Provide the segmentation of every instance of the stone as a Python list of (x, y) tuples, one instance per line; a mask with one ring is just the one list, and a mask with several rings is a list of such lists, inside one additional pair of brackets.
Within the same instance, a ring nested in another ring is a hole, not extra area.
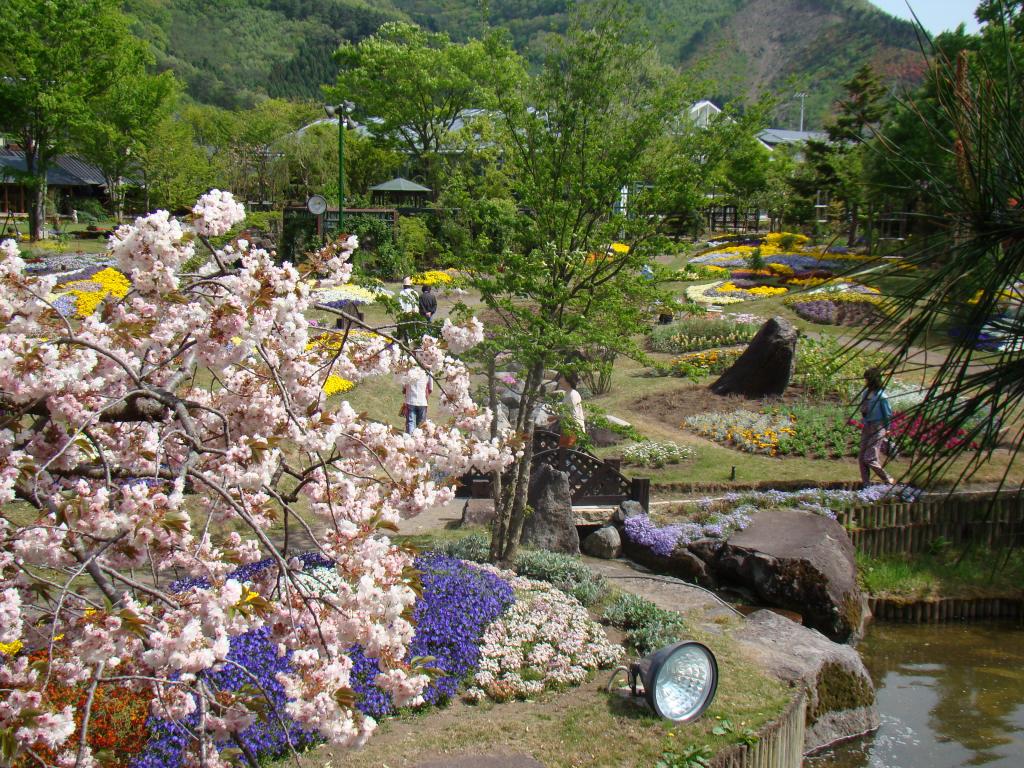
[(622, 523), (628, 518), (646, 514), (646, 511), (640, 502), (633, 500), (626, 500), (621, 502), (618, 510), (613, 516), (613, 522), (618, 523)]
[(823, 516), (793, 509), (759, 511), (745, 530), (734, 533), (707, 564), (709, 572), (718, 582), (748, 589), (760, 603), (798, 612), (804, 617), (805, 624), (818, 630), (834, 641), (843, 642), (860, 637), (866, 616), (865, 603), (857, 584), (854, 546), (840, 523)]
[(708, 562), (714, 559), (725, 542), (721, 539), (707, 538), (701, 538), (691, 542), (687, 546), (690, 552), (703, 561)]
[(496, 516), (493, 500), (480, 498), (468, 498), (463, 506), (460, 527), (490, 526)]
[(763, 670), (785, 683), (803, 688), (808, 698), (804, 751), (808, 752), (877, 729), (879, 722), (873, 683), (859, 655), (852, 646), (832, 642), (820, 633), (767, 610), (752, 613), (732, 636), (742, 654)]
[(510, 429), (510, 410), (503, 403), (499, 402), (496, 409), (498, 433), (502, 433)]
[(582, 543), (582, 551), (591, 556), (603, 559), (616, 559), (622, 555), (622, 543), (620, 534), (614, 526), (609, 525), (601, 528), (587, 536)]
[(658, 573), (669, 575), (693, 583), (697, 583), (703, 586), (711, 586), (711, 581), (707, 572), (707, 565), (684, 547), (678, 547), (668, 556), (659, 555), (646, 547), (633, 542), (627, 537), (623, 537), (623, 551), (626, 556)]
[(709, 387), (717, 395), (739, 394), (749, 398), (759, 398), (782, 395), (789, 384), (793, 371), (797, 338), (797, 332), (793, 325), (783, 318), (775, 317), (768, 320), (758, 332), (747, 348), (730, 368)]
[(529, 481), (527, 501), (533, 511), (525, 520), (521, 540), (524, 545), (556, 552), (576, 555), (580, 553), (578, 533), (575, 524), (568, 474), (542, 463), (533, 472)]

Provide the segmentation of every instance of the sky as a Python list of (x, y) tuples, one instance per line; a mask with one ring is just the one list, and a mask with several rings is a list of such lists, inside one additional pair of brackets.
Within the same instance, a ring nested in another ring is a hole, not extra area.
[[(968, 32), (977, 31), (978, 25), (972, 14), (978, 4), (977, 0), (910, 0), (910, 4), (923, 26), (932, 34), (954, 29), (961, 21), (965, 24)], [(876, 6), (890, 14), (901, 18), (912, 19), (906, 0), (869, 0)]]

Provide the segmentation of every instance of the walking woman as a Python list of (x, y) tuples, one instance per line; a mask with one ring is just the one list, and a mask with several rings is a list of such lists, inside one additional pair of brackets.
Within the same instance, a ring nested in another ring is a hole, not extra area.
[(873, 470), (889, 486), (895, 482), (882, 466), (880, 459), (880, 450), (892, 417), (892, 409), (882, 385), (881, 372), (876, 368), (870, 368), (864, 372), (865, 390), (860, 407), (863, 424), (858, 461), (863, 486), (868, 487), (870, 483), (870, 471)]

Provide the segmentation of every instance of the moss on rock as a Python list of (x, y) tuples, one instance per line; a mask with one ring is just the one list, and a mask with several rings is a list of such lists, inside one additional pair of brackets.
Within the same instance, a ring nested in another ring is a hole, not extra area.
[(874, 691), (870, 683), (864, 678), (836, 662), (829, 662), (822, 666), (816, 682), (816, 694), (813, 706), (807, 709), (807, 723), (811, 724), (827, 713), (856, 709), (871, 706), (874, 702)]

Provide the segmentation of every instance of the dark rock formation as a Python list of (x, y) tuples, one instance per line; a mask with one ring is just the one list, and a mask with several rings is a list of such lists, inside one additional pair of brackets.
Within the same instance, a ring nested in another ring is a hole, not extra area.
[(752, 614), (732, 636), (738, 643), (740, 651), (768, 673), (786, 683), (803, 688), (808, 693), (807, 724), (804, 746), (805, 752), (876, 729), (879, 724), (872, 681), (858, 653), (851, 646), (833, 643), (816, 631), (795, 623), (770, 611), (763, 610)]
[(623, 551), (626, 556), (658, 573), (668, 574), (692, 583), (696, 583), (706, 586), (711, 584), (705, 563), (685, 547), (678, 547), (668, 556), (659, 555), (646, 547), (632, 542), (628, 537), (623, 537)]
[(804, 617), (804, 623), (838, 642), (844, 642), (860, 634), (865, 616), (864, 601), (857, 585), (853, 545), (842, 525), (826, 517), (796, 510), (766, 510), (756, 514), (747, 528), (732, 535), (707, 563), (709, 572), (720, 583), (731, 584), (748, 590), (762, 603), (798, 612)]
[(526, 545), (557, 552), (579, 554), (579, 539), (572, 508), (571, 491), (568, 480), (568, 474), (541, 463), (531, 474), (528, 491), (528, 503), (533, 511), (527, 518), (523, 526), (522, 543)]
[(646, 511), (640, 502), (633, 500), (626, 500), (621, 502), (619, 507), (613, 514), (612, 521), (617, 524), (623, 523), (627, 518), (646, 514)]
[(774, 317), (765, 323), (740, 357), (709, 389), (719, 395), (740, 394), (748, 398), (758, 398), (782, 395), (789, 384), (793, 369), (797, 337), (796, 329), (784, 318)]
[(620, 557), (622, 553), (622, 541), (618, 530), (613, 526), (607, 525), (588, 535), (582, 542), (582, 549), (584, 553), (602, 559), (614, 559)]

